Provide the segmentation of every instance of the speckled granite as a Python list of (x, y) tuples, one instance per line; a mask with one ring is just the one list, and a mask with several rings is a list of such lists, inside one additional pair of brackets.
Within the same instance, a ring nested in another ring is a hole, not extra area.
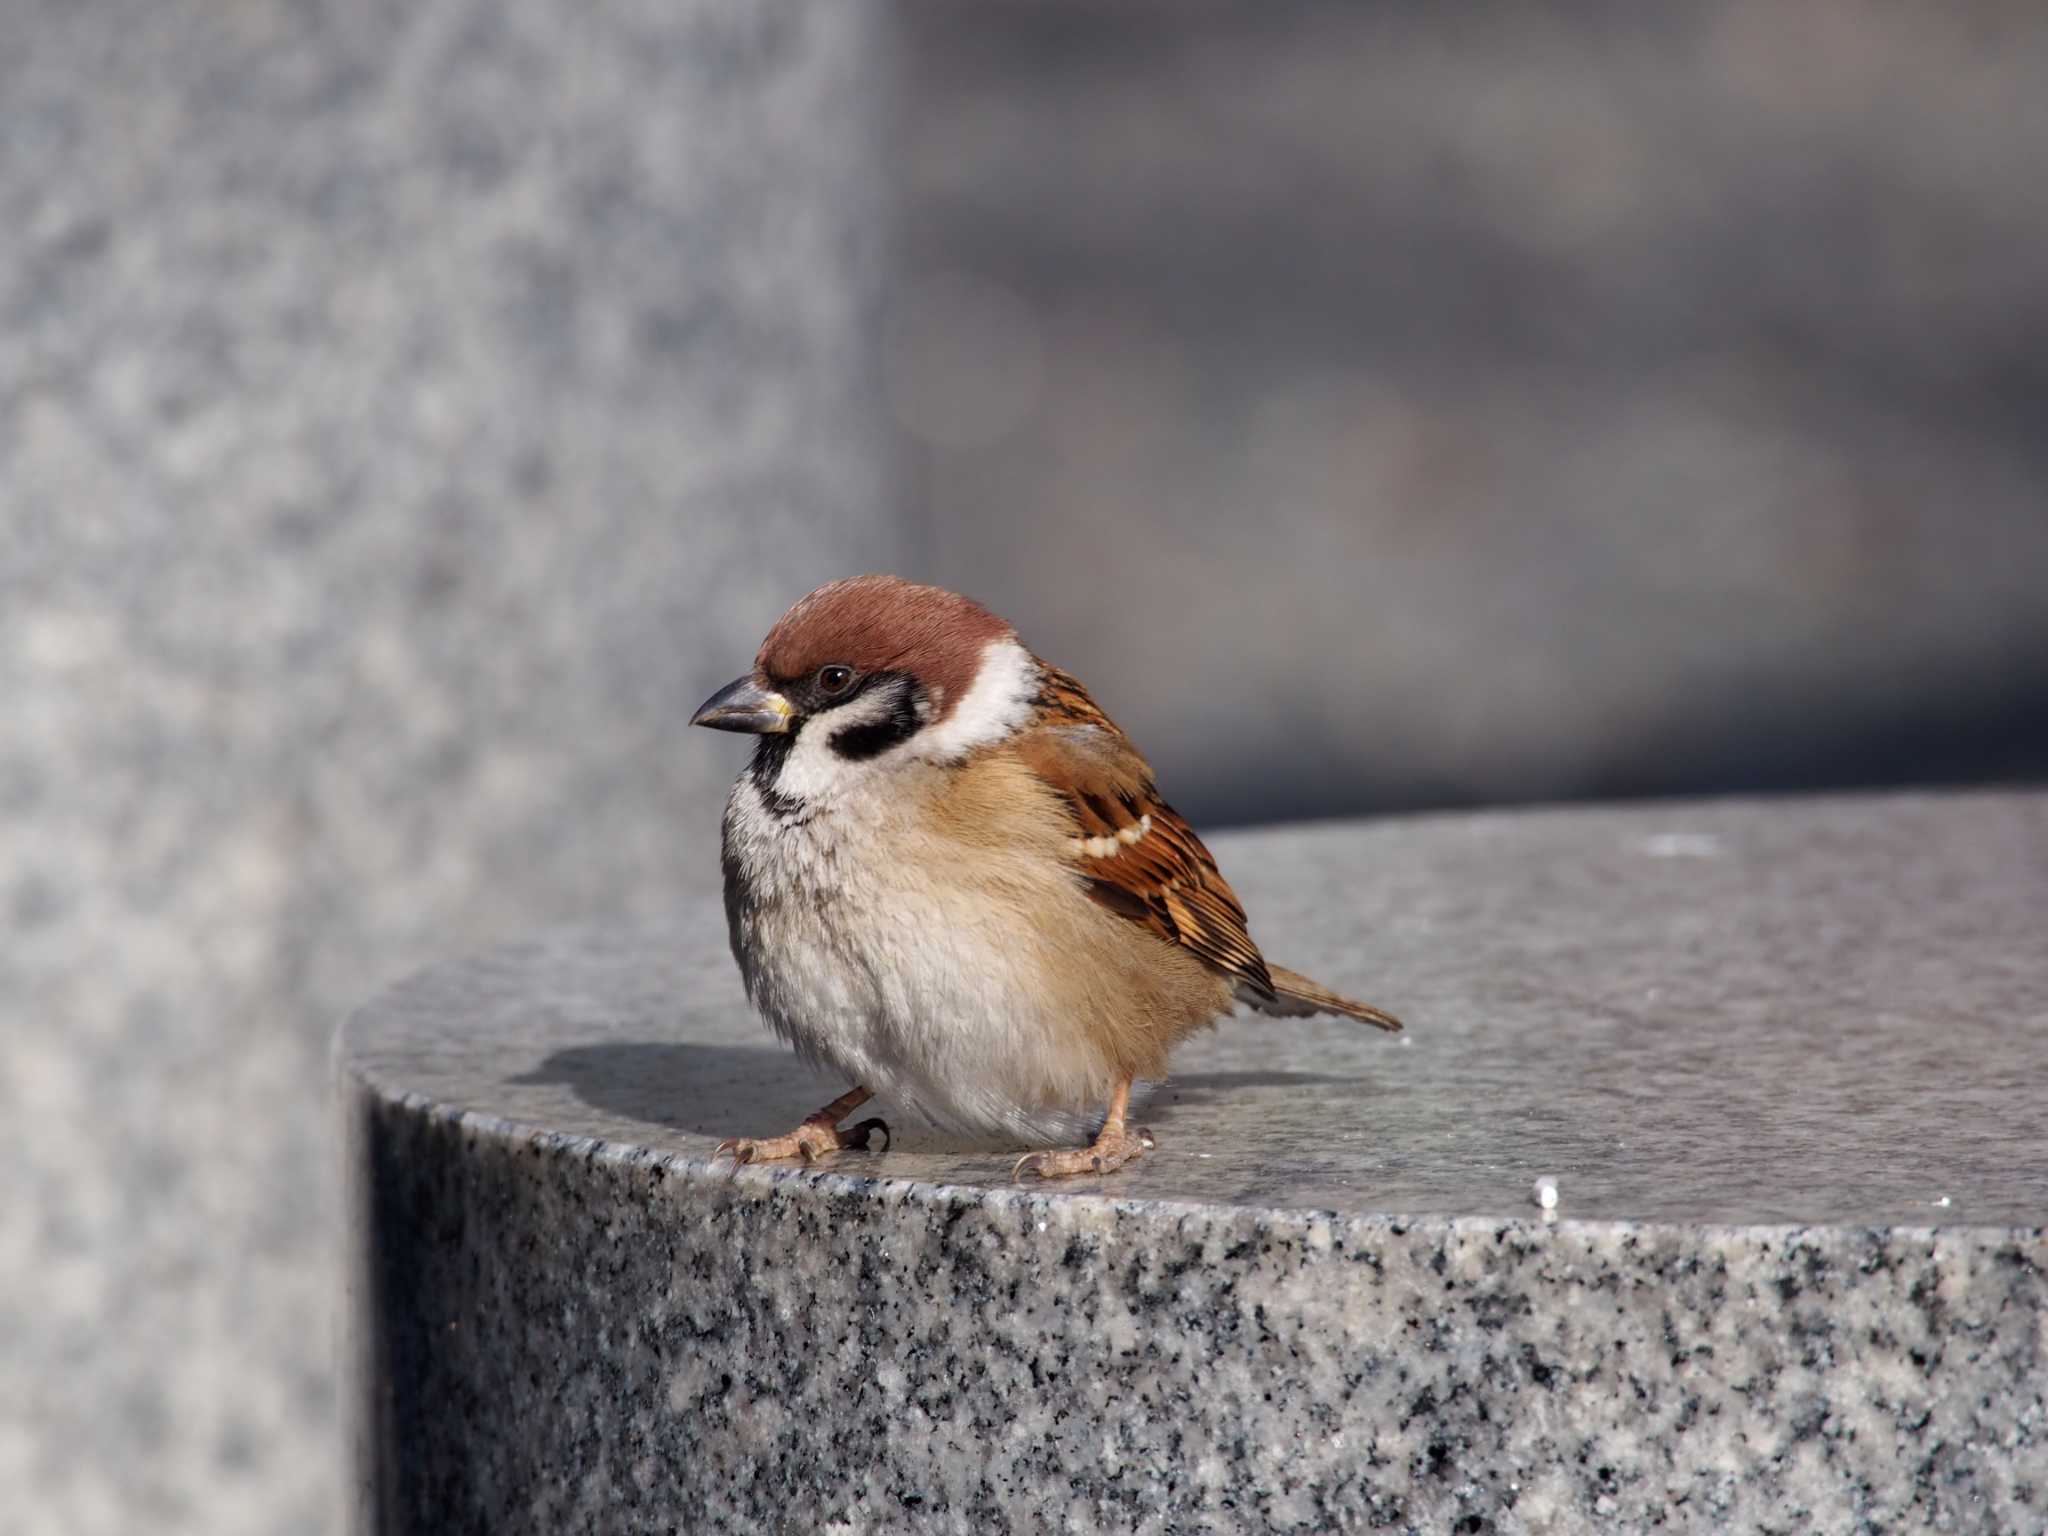
[(871, 336), (883, 265), (881, 9), (862, 0), (96, 0), (0, 0), (0, 931), (0, 1529), (8, 1536), (297, 1536), (338, 1527), (341, 1485), (331, 1340), (338, 1223), (325, 1052), (337, 1020), (385, 978), (570, 917), (656, 913), (674, 901), (676, 861), (711, 857), (728, 762), (679, 736), (688, 710), (725, 679), (791, 597), (830, 575), (905, 562), (916, 546), (891, 503)]
[[(1300, 828), (1216, 840), (1270, 950), (1408, 1014), (1407, 1046), (1329, 1024), (1236, 1020), (1188, 1048), (1147, 1112), (1159, 1150), (1116, 1176), (1046, 1189), (1008, 1186), (1006, 1158), (917, 1138), (816, 1171), (710, 1169), (716, 1137), (781, 1127), (825, 1092), (748, 1018), (713, 912), (669, 930), (565, 932), (414, 978), (356, 1016), (337, 1048), (353, 1147), (359, 1509), (366, 1530), (1495, 1530), (2038, 1531), (2048, 1524), (2048, 968), (2048, 796), (1985, 796), (1689, 806)], [(1538, 1174), (1558, 1179), (1561, 1219), (1545, 1220), (1528, 1198)]]

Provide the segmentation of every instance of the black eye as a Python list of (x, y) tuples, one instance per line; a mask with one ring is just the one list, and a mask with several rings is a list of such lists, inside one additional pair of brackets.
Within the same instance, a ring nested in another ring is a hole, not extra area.
[(821, 691), (830, 697), (844, 693), (851, 684), (855, 675), (853, 669), (843, 665), (834, 664), (823, 667), (817, 675), (817, 683)]

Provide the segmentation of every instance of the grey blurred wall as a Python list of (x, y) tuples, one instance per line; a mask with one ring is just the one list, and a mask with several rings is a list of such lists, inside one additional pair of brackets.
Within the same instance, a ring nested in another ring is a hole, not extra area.
[(794, 593), (837, 573), (905, 561), (871, 359), (886, 226), (879, 157), (888, 74), (876, 6), (839, 0), (607, 0), (594, 7), (554, 0), (131, 0), (0, 4), (0, 1097), (0, 1529), (12, 1534), (320, 1532), (340, 1517), (331, 1319), (339, 1277), (326, 1038), (344, 1011), (411, 965), (552, 921), (716, 898), (716, 810), (739, 749), (682, 726)]
[(1841, 1), (1551, 7), (1052, 0), (996, 7), (914, 0), (905, 6), (905, 229), (884, 370), (935, 572), (1008, 612), (1045, 651), (1080, 672), (1152, 755), (1169, 795), (1208, 821), (1572, 796), (2048, 777), (2048, 12), (2027, 3), (1877, 8)]

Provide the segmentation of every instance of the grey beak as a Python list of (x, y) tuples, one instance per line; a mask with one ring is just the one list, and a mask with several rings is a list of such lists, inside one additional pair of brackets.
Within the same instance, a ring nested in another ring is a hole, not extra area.
[(775, 734), (788, 732), (796, 710), (784, 696), (764, 686), (751, 675), (734, 681), (713, 694), (693, 715), (690, 724), (715, 729), (756, 734)]

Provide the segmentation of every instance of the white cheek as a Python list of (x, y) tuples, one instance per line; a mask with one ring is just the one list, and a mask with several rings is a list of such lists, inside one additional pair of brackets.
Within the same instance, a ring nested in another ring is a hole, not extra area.
[(948, 718), (937, 727), (921, 732), (906, 745), (916, 749), (918, 755), (937, 762), (956, 759), (979, 747), (1001, 739), (1024, 724), (1031, 716), (1039, 684), (1038, 668), (1029, 651), (1014, 638), (1001, 638), (985, 645), (975, 680)]
[(888, 716), (893, 705), (887, 694), (863, 696), (839, 707), (816, 714), (805, 723), (774, 784), (778, 793), (809, 803), (833, 799), (864, 780), (888, 760), (892, 753), (857, 762), (843, 757), (831, 748), (832, 736), (850, 727), (880, 722)]
[[(863, 695), (837, 708), (817, 713), (805, 723), (774, 785), (780, 794), (812, 804), (832, 801), (876, 775), (908, 762), (952, 762), (1011, 733), (1030, 719), (1039, 686), (1038, 667), (1028, 651), (1015, 639), (1003, 638), (986, 645), (975, 680), (943, 723), (920, 729), (908, 739), (871, 758), (851, 761), (831, 749), (832, 736), (848, 728), (885, 721), (894, 707), (895, 699), (888, 691)], [(920, 717), (929, 711), (920, 701)]]

